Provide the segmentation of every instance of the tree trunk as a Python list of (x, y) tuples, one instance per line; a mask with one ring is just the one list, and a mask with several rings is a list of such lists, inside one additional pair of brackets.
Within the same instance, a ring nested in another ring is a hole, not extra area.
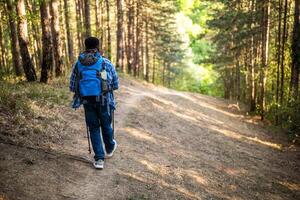
[[(40, 62), (40, 49), (38, 49), (38, 45), (37, 43), (39, 40), (38, 33), (39, 32), (35, 30), (38, 29), (38, 25), (33, 21), (31, 20), (30, 19), (29, 24), (31, 27), (31, 31), (29, 35), (29, 52), (31, 53), (32, 57), (33, 65), (35, 66), (39, 66)], [(26, 0), (26, 5), (29, 13), (31, 13), (31, 16), (35, 16), (39, 12), (36, 8), (36, 6), (37, 2), (33, 1)]]
[[(153, 61), (152, 66), (153, 64), (152, 71), (152, 83), (155, 84), (155, 73), (156, 69), (155, 71), (156, 67), (155, 65), (156, 59), (155, 54), (153, 54)], [(154, 51), (155, 53), (155, 50)]]
[(146, 39), (145, 43), (146, 47), (146, 62), (145, 66), (146, 70), (146, 77), (145, 77), (147, 82), (149, 82), (149, 67), (150, 63), (149, 48), (149, 24), (148, 20), (149, 20), (148, 16), (148, 12), (146, 10), (147, 13), (146, 16), (145, 26), (147, 27), (145, 27), (146, 31), (145, 29)]
[(107, 23), (107, 56), (110, 61), (111, 58), (111, 33), (110, 18), (110, 9), (109, 0), (105, 0), (106, 5)]
[(288, 2), (289, 1), (285, 0), (284, 9), (283, 29), (282, 40), (281, 57), (281, 78), (280, 83), (281, 81), (280, 98), (280, 104), (283, 104), (284, 96), (284, 82), (285, 74), (284, 70), (285, 54), (285, 46), (287, 34), (287, 16)]
[[(256, 93), (255, 88), (255, 64), (254, 59), (255, 61), (254, 50), (254, 34), (251, 34), (250, 59), (250, 112), (254, 112), (256, 110), (255, 93)], [(254, 24), (254, 17), (255, 1), (253, 0), (251, 2), (251, 24), (250, 26), (251, 30)]]
[(167, 64), (168, 78), (168, 88), (171, 88), (171, 72), (170, 67), (171, 69), (171, 64), (169, 63)]
[(279, 0), (278, 20), (278, 28), (277, 45), (277, 61), (276, 78), (276, 108), (275, 123), (278, 124), (279, 122), (278, 109), (279, 111), (279, 99), (280, 81), (280, 73), (281, 55), (281, 32), (282, 14), (282, 0)]
[(239, 101), (240, 101), (241, 93), (241, 75), (240, 70), (241, 72), (240, 65), (239, 56), (237, 56), (236, 65), (236, 100)]
[(51, 31), (51, 19), (49, 11), (49, 1), (47, 0), (42, 0), (40, 6), (41, 21), (42, 31), (42, 35), (43, 53), (42, 64), (41, 77), (40, 81), (44, 83), (47, 83), (49, 77), (49, 73), (50, 69), (53, 64), (52, 54), (52, 50)]
[(95, 26), (96, 24), (95, 31), (95, 36), (98, 37), (100, 36), (99, 31), (100, 33), (100, 27), (101, 29), (100, 24), (99, 13), (100, 15), (99, 8), (99, 0), (95, 0)]
[(52, 40), (54, 56), (55, 68), (55, 73), (56, 77), (58, 77), (62, 75), (63, 71), (63, 64), (61, 44), (60, 31), (59, 14), (58, 10), (59, 4), (58, 0), (51, 0), (51, 7), (50, 9), (52, 18), (51, 22)]
[[(3, 44), (3, 23), (1, 23), (0, 26), (0, 42), (1, 58), (1, 67), (3, 70), (4, 72), (6, 69), (6, 63), (5, 52), (5, 48)], [(2, 19), (2, 14), (0, 10), (0, 19)]]
[(78, 1), (75, 1), (76, 5), (76, 18), (77, 34), (77, 38), (78, 48), (78, 52), (82, 51), (83, 50), (82, 43), (82, 29), (81, 12), (81, 5), (80, 0), (76, 0)]
[(84, 0), (84, 11), (85, 27), (85, 38), (90, 37), (91, 35), (91, 30), (90, 15), (90, 0)]
[(299, 91), (299, 81), (300, 61), (300, 24), (299, 20), (300, 16), (299, 17), (300, 7), (300, 2), (299, 0), (295, 0), (294, 22), (293, 34), (292, 47), (292, 65), (291, 84), (291, 93), (295, 101), (296, 100), (298, 99)]
[(123, 4), (123, 0), (117, 0), (117, 59), (116, 57), (117, 61), (116, 68), (123, 71), (123, 36)]
[(135, 44), (134, 59), (134, 76), (136, 77), (139, 69), (140, 61), (140, 56), (139, 54), (140, 50), (141, 36), (140, 17), (141, 7), (141, 3), (138, 1), (136, 1), (136, 40)]
[[(32, 23), (33, 34), (34, 42), (34, 50), (36, 55), (35, 56), (36, 61), (37, 65), (35, 66), (40, 67), (42, 59), (42, 48), (40, 34), (40, 29), (39, 25), (33, 22)], [(32, 2), (32, 12), (36, 13), (35, 14), (39, 13), (39, 9), (38, 2)]]
[(69, 60), (72, 64), (74, 61), (74, 57), (73, 40), (71, 34), (70, 17), (70, 13), (68, 5), (68, 0), (64, 0), (64, 9), (65, 21), (65, 25), (67, 36), (67, 44), (69, 59)]
[(128, 0), (127, 6), (128, 6), (127, 16), (128, 20), (127, 27), (127, 47), (127, 61), (128, 73), (130, 74), (132, 73), (133, 55), (134, 50), (133, 47), (133, 41), (134, 37), (133, 32), (134, 14), (134, 11), (133, 0)]
[(101, 26), (100, 31), (100, 48), (102, 52), (104, 49), (104, 33), (105, 35), (104, 28), (104, 5), (103, 7), (104, 3), (103, 0), (101, 0), (100, 3), (101, 12), (100, 17), (100, 22)]
[(36, 73), (33, 65), (32, 60), (29, 53), (28, 46), (28, 41), (27, 24), (25, 7), (24, 0), (18, 0), (17, 8), (18, 22), (18, 36), (20, 48), (21, 55), (22, 57), (22, 61), (24, 72), (26, 76), (27, 81), (36, 81), (37, 79)]
[(264, 15), (262, 19), (263, 19), (263, 33), (262, 42), (263, 40), (262, 47), (262, 60), (261, 79), (261, 94), (260, 98), (261, 116), (261, 120), (264, 120), (265, 112), (265, 95), (266, 91), (265, 89), (266, 85), (267, 75), (266, 73), (268, 65), (269, 44), (269, 40), (270, 22), (269, 24), (270, 18), (269, 20), (270, 12), (270, 0), (268, 0), (264, 3), (263, 7), (263, 11)]
[(162, 75), (162, 84), (164, 87), (165, 83), (165, 73), (166, 63), (167, 62), (163, 61)]
[(13, 5), (12, 0), (7, 0), (7, 6), (9, 17), (10, 32), (11, 40), (11, 46), (12, 58), (14, 66), (16, 76), (21, 76), (22, 74), (21, 64), (20, 57), (20, 52), (18, 39), (17, 34), (17, 26), (15, 22), (14, 15), (15, 17), (15, 5)]

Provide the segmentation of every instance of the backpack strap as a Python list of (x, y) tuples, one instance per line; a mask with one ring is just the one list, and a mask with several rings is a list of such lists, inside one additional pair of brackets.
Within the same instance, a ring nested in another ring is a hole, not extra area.
[(102, 67), (101, 72), (103, 69), (106, 70), (106, 64), (104, 58), (102, 56)]
[(78, 68), (78, 62), (76, 62), (75, 67), (74, 71), (75, 69), (75, 95), (80, 96), (79, 88), (79, 84), (80, 76)]

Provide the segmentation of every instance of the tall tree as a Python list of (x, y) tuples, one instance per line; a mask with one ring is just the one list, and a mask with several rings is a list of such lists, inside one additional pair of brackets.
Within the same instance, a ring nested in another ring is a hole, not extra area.
[(72, 64), (74, 61), (74, 55), (73, 44), (73, 40), (71, 34), (70, 17), (70, 13), (68, 4), (68, 0), (64, 0), (64, 11), (65, 19), (65, 23), (66, 27), (65, 25), (67, 36), (67, 44), (68, 50), (69, 60)]
[(90, 12), (90, 0), (84, 0), (84, 11), (85, 27), (85, 37), (87, 37), (91, 36), (91, 27)]
[(280, 101), (281, 105), (283, 103), (284, 95), (284, 85), (285, 71), (284, 67), (285, 59), (285, 53), (284, 55), (286, 42), (287, 34), (287, 18), (288, 6), (288, 2), (289, 1), (285, 0), (284, 5), (284, 12), (283, 27), (282, 40), (281, 57), (281, 77), (280, 86), (281, 84), (280, 93)]
[(51, 27), (52, 35), (51, 33), (52, 38), (53, 50), (54, 56), (55, 70), (55, 74), (57, 77), (62, 75), (63, 71), (63, 66), (62, 51), (62, 47), (60, 33), (60, 28), (59, 9), (59, 1), (57, 0), (51, 0), (51, 3), (50, 10), (52, 18), (51, 23)]
[(134, 76), (137, 76), (140, 66), (140, 47), (142, 39), (141, 30), (142, 23), (141, 16), (142, 9), (141, 5), (141, 1), (136, 1), (136, 10), (135, 29), (136, 27), (135, 34), (135, 41), (134, 60), (133, 64), (134, 70)]
[(116, 59), (117, 61), (116, 68), (122, 70), (123, 72), (123, 54), (124, 56), (123, 50), (124, 52), (123, 43), (123, 34), (124, 30), (123, 25), (123, 0), (117, 0), (117, 52)]
[(100, 17), (99, 19), (100, 15), (99, 0), (95, 0), (95, 26), (96, 24), (95, 31), (95, 36), (98, 37), (100, 36), (100, 27), (101, 29), (100, 24)]
[(76, 0), (75, 2), (76, 6), (76, 25), (77, 29), (76, 31), (77, 35), (77, 39), (78, 51), (81, 51), (82, 49), (82, 33), (81, 35), (82, 31), (82, 19), (81, 15), (82, 17), (81, 10), (82, 10), (81, 7), (81, 2), (80, 0)]
[[(255, 111), (256, 107), (255, 94), (256, 96), (255, 85), (255, 67), (254, 56), (255, 58), (254, 51), (255, 46), (254, 39), (255, 36), (252, 32), (250, 40), (250, 78), (250, 111), (253, 112)], [(250, 9), (251, 15), (250, 29), (252, 29), (254, 25), (254, 23), (255, 17), (254, 19), (255, 0), (252, 0), (251, 3)]]
[[(4, 71), (6, 68), (6, 64), (7, 60), (5, 56), (6, 55), (5, 52), (5, 45), (4, 47), (5, 42), (3, 42), (4, 37), (3, 34), (3, 27), (4, 23), (1, 22), (0, 27), (0, 45), (1, 59), (0, 57), (1, 61), (0, 59), (1, 63), (0, 61), (1, 66), (0, 69), (2, 68)], [(1, 13), (2, 11), (0, 10), (0, 19), (2, 19), (2, 13)]]
[(134, 35), (133, 31), (134, 25), (134, 4), (133, 0), (127, 0), (127, 38), (127, 43), (126, 52), (128, 73), (130, 74), (132, 73), (134, 48), (133, 46), (134, 42)]
[(11, 42), (11, 46), (12, 58), (14, 66), (16, 76), (21, 76), (22, 74), (21, 66), (20, 53), (18, 38), (17, 33), (17, 25), (16, 25), (14, 16), (16, 15), (15, 9), (15, 5), (14, 5), (12, 0), (7, 0), (7, 6), (9, 17), (10, 32)]
[(265, 114), (265, 103), (266, 105), (265, 98), (266, 87), (267, 75), (267, 71), (269, 55), (269, 41), (270, 21), (270, 0), (266, 0), (266, 2), (263, 2), (263, 6), (262, 10), (263, 14), (262, 21), (263, 28), (262, 35), (262, 60), (261, 79), (260, 103), (261, 115), (261, 120), (264, 120)]
[(147, 10), (146, 9), (146, 14), (145, 29), (146, 39), (145, 43), (146, 49), (145, 56), (146, 60), (145, 67), (146, 68), (145, 71), (146, 72), (145, 79), (148, 83), (149, 81), (149, 69), (150, 63), (149, 46), (149, 20), (148, 22), (149, 18), (149, 15)]
[(292, 47), (292, 61), (291, 80), (291, 89), (293, 98), (296, 100), (300, 97), (298, 97), (299, 93), (299, 83), (300, 63), (300, 24), (299, 20), (300, 16), (299, 11), (300, 13), (300, 2), (299, 0), (295, 0), (294, 22), (293, 34)]
[(42, 64), (41, 77), (40, 81), (44, 83), (47, 83), (49, 77), (49, 73), (50, 69), (53, 64), (52, 49), (51, 28), (51, 18), (49, 8), (49, 0), (42, 0), (40, 6), (41, 19), (42, 31), (42, 35), (43, 53)]
[(27, 23), (25, 7), (24, 0), (18, 0), (17, 5), (18, 25), (18, 36), (20, 47), (21, 57), (22, 55), (22, 61), (24, 72), (28, 81), (36, 81), (37, 79), (36, 73), (33, 65), (32, 60), (29, 53), (28, 46), (28, 40)]
[(111, 59), (112, 44), (110, 43), (112, 42), (111, 37), (111, 32), (110, 17), (110, 7), (109, 0), (105, 0), (106, 8), (106, 12), (107, 16), (106, 21), (107, 19), (106, 23), (107, 21), (107, 55), (108, 59)]

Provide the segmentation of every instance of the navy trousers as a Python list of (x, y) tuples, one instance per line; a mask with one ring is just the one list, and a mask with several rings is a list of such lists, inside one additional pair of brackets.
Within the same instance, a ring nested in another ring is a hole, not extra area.
[(103, 106), (101, 102), (86, 102), (83, 104), (84, 106), (86, 123), (88, 127), (92, 144), (93, 150), (95, 154), (94, 158), (97, 160), (101, 159), (104, 160), (105, 156), (105, 152), (110, 153), (113, 149), (115, 144), (114, 142), (112, 126), (111, 121), (112, 123), (112, 116), (109, 112), (106, 102)]

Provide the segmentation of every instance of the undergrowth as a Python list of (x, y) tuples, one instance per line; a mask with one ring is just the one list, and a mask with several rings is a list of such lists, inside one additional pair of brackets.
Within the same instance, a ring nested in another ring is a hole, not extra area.
[(0, 81), (0, 139), (12, 141), (18, 143), (25, 143), (29, 145), (40, 145), (48, 143), (59, 143), (65, 128), (63, 125), (65, 123), (62, 117), (60, 117), (61, 107), (69, 106), (70, 102), (70, 94), (67, 85), (67, 79), (65, 78), (57, 79), (48, 84), (44, 84), (37, 82), (33, 82), (29, 83), (21, 79), (12, 77), (3, 77)]

